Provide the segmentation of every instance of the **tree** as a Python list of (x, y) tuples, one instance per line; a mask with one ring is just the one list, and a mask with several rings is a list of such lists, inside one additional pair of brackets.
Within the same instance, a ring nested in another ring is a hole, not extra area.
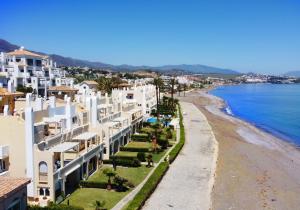
[(178, 94), (180, 97), (181, 88), (181, 84), (179, 82), (177, 88)]
[(159, 88), (162, 84), (163, 82), (160, 77), (158, 77), (154, 79), (154, 83), (156, 91), (156, 106), (157, 110), (156, 112), (157, 118), (157, 122), (159, 122), (159, 110), (160, 100), (159, 96), (160, 98)]
[(110, 190), (112, 188), (111, 177), (114, 177), (116, 174), (116, 172), (109, 168), (105, 168), (103, 171), (103, 172), (108, 178), (108, 182), (107, 189)]
[(185, 82), (183, 85), (184, 95), (185, 97), (185, 93), (187, 89), (187, 84)]
[(173, 78), (170, 80), (171, 86), (171, 91), (172, 105), (172, 111), (174, 111), (174, 91), (175, 81), (176, 83), (175, 78)]
[(94, 204), (95, 210), (99, 210), (103, 209), (104, 205), (105, 205), (105, 201), (102, 201), (96, 200)]

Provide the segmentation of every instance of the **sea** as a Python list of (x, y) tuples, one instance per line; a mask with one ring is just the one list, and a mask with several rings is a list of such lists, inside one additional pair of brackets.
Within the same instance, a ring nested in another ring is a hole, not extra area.
[(245, 120), (259, 128), (270, 133), (275, 136), (298, 146), (300, 146), (300, 84), (241, 84), (243, 85), (221, 86), (209, 92), (211, 94), (217, 96), (223, 99), (227, 105), (223, 111), (238, 118)]

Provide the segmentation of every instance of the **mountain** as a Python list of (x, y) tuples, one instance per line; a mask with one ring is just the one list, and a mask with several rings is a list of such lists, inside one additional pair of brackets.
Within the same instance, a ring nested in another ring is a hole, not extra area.
[(19, 46), (12, 44), (6, 41), (7, 40), (0, 39), (0, 52), (7, 52), (14, 51), (14, 50), (19, 48)]
[(283, 75), (289, 76), (296, 77), (300, 78), (300, 71), (290, 71), (286, 73)]
[[(189, 65), (185, 64), (179, 65), (167, 65), (155, 67), (153, 66), (136, 66), (124, 64), (122, 65), (113, 65), (100, 62), (95, 62), (67, 57), (55, 54), (48, 54), (57, 64), (59, 66), (76, 66), (96, 68), (102, 68), (109, 69), (117, 71), (126, 71), (149, 70), (153, 70), (172, 73), (173, 72), (191, 73), (208, 74), (241, 74), (237, 71), (233, 70), (214, 67), (197, 64), (195, 65)], [(5, 40), (0, 39), (0, 52), (7, 52), (12, 51), (19, 48), (19, 46), (12, 44)], [(38, 52), (44, 54), (46, 53)]]

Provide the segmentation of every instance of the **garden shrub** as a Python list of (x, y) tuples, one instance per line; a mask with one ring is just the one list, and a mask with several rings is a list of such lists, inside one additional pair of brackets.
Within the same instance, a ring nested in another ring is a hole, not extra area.
[(149, 122), (143, 122), (143, 127), (147, 127), (151, 125), (151, 123)]
[(133, 160), (137, 158), (136, 156), (127, 156), (123, 155), (125, 156), (119, 155), (115, 155), (117, 156), (110, 156), (109, 160), (110, 159), (115, 159), (116, 160), (120, 159)]
[(169, 141), (166, 139), (162, 137), (159, 137), (158, 141), (157, 139), (157, 143), (160, 147), (161, 146), (162, 149), (167, 149), (167, 148), (169, 145)]
[(145, 162), (146, 160), (146, 156), (144, 152), (139, 152), (137, 155), (137, 159), (142, 162)]
[[(116, 162), (117, 166), (133, 167), (137, 167), (141, 166), (141, 164), (139, 160), (137, 159), (129, 160), (131, 159), (116, 159)], [(112, 164), (112, 160), (111, 159), (109, 160), (104, 160), (103, 163), (106, 164)]]
[(107, 182), (93, 181), (81, 180), (79, 184), (81, 186), (79, 187), (88, 188), (95, 188), (106, 189), (107, 187)]
[(145, 133), (141, 133), (143, 134), (133, 134), (131, 137), (131, 138), (133, 141), (148, 142), (150, 139), (149, 135)]

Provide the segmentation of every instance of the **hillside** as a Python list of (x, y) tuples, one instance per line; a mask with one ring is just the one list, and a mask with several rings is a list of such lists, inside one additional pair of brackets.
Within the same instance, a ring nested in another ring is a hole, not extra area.
[[(125, 65), (113, 65), (100, 62), (95, 62), (67, 57), (55, 54), (49, 54), (49, 56), (53, 58), (54, 62), (55, 60), (59, 66), (76, 66), (96, 68), (102, 68), (109, 69), (117, 71), (128, 71), (149, 70), (153, 70), (171, 73), (188, 73), (211, 74), (226, 74), (230, 75), (239, 74), (239, 72), (234, 70), (220, 68), (202, 65), (199, 64), (191, 65), (184, 64), (180, 65), (167, 65), (155, 67), (153, 66), (136, 66), (124, 64)], [(0, 52), (9, 52), (19, 48), (19, 46), (12, 44), (5, 40), (0, 39)], [(41, 52), (39, 53), (46, 54)]]

